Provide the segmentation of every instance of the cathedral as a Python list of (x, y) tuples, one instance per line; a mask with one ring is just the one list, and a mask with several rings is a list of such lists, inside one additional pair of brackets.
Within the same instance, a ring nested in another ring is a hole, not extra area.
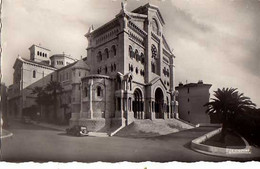
[[(96, 29), (91, 26), (85, 36), (88, 41), (87, 52), (87, 57), (80, 60), (76, 60), (69, 56), (63, 54), (55, 55), (49, 57), (50, 50), (34, 45), (30, 49), (30, 59), (18, 58), (14, 66), (15, 71), (14, 76), (14, 83), (11, 87), (13, 93), (20, 96), (12, 97), (9, 96), (9, 101), (13, 108), (18, 107), (21, 109), (35, 104), (33, 97), (28, 95), (27, 89), (31, 89), (36, 86), (44, 86), (50, 81), (56, 81), (60, 82), (64, 89), (60, 96), (59, 104), (62, 105), (65, 101), (68, 106), (67, 112), (71, 114), (69, 121), (70, 125), (85, 125), (89, 131), (108, 131), (113, 132), (130, 124), (136, 120), (149, 119), (153, 120), (158, 119), (167, 119), (178, 118), (178, 104), (175, 99), (176, 98), (175, 85), (175, 57), (170, 48), (163, 33), (165, 22), (157, 6), (148, 3), (148, 4), (139, 7), (131, 12), (126, 10), (125, 4), (122, 2), (122, 9), (113, 19)], [(21, 70), (23, 63), (29, 67), (26, 72), (30, 75), (25, 77)], [(19, 82), (20, 92), (14, 92), (15, 88)], [(63, 109), (60, 108), (59, 118), (64, 116)], [(40, 60), (35, 59), (40, 55)]]

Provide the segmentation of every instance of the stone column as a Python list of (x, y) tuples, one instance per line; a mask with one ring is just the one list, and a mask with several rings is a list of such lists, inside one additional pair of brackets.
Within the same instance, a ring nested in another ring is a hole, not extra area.
[(150, 119), (153, 120), (155, 119), (155, 111), (154, 113), (155, 108), (155, 104), (154, 99), (150, 99), (150, 104), (151, 108), (150, 115)]
[(122, 118), (123, 116), (124, 118), (123, 114), (124, 112), (123, 105), (124, 107), (123, 102), (123, 98), (121, 96), (120, 100), (121, 104), (120, 109), (121, 114), (120, 112)]
[(91, 79), (88, 85), (89, 85), (89, 112), (88, 113), (91, 120), (93, 117), (92, 101), (93, 100), (92, 95), (93, 80)]

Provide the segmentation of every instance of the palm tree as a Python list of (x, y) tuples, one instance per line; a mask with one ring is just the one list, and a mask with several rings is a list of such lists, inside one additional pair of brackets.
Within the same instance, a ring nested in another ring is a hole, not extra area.
[(207, 106), (208, 108), (205, 112), (210, 115), (217, 114), (220, 118), (222, 125), (221, 140), (224, 140), (226, 134), (227, 128), (231, 126), (229, 125), (237, 114), (240, 113), (248, 111), (252, 109), (255, 109), (255, 104), (251, 102), (250, 98), (244, 96), (243, 93), (239, 93), (236, 88), (222, 88), (224, 89), (219, 89), (216, 91), (214, 91), (214, 96), (216, 97), (212, 99), (213, 101), (207, 103), (203, 106)]
[(56, 123), (57, 121), (57, 94), (61, 92), (62, 92), (63, 89), (60, 82), (54, 81), (50, 81), (47, 85), (45, 89), (50, 94), (52, 99), (51, 100), (53, 101), (54, 109), (53, 119)]

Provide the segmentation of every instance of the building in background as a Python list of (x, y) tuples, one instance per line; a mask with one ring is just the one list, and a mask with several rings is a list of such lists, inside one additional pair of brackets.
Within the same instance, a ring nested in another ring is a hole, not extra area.
[(7, 99), (7, 88), (5, 84), (4, 83), (0, 83), (0, 98), (1, 96), (0, 105), (0, 119), (4, 120), (3, 121), (3, 124), (4, 126), (7, 125), (8, 121), (7, 123), (7, 106), (8, 108), (7, 102), (8, 104)]
[(212, 85), (210, 84), (204, 84), (202, 80), (197, 83), (192, 83), (184, 84), (180, 83), (176, 88), (178, 92), (177, 100), (179, 104), (178, 108), (179, 114), (179, 118), (193, 124), (206, 123), (210, 123), (210, 118), (208, 114), (206, 114), (207, 107), (204, 107), (205, 104), (209, 102), (210, 96), (209, 90)]
[[(50, 56), (50, 50), (41, 46), (33, 45), (29, 48), (30, 52), (30, 59), (19, 56), (16, 60), (13, 67), (14, 68), (13, 79), (13, 84), (9, 86), (8, 91), (8, 105), (9, 103), (8, 115), (11, 116), (21, 118), (23, 110), (29, 111), (27, 110), (33, 106), (36, 106), (36, 101), (35, 103), (36, 96), (31, 94), (34, 87), (45, 87), (51, 81), (56, 80), (60, 82), (64, 88), (64, 92), (68, 96), (61, 99), (70, 101), (70, 99), (65, 99), (70, 96), (69, 90), (67, 86), (70, 82), (72, 75), (71, 66), (75, 65), (77, 60), (70, 57), (64, 54)], [(57, 65), (58, 61), (62, 61), (65, 63), (61, 65)], [(39, 111), (38, 109), (34, 111)], [(45, 111), (50, 111), (49, 109)]]

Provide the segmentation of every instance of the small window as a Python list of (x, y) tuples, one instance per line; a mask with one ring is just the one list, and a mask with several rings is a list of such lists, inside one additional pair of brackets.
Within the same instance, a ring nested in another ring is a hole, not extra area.
[(188, 97), (188, 103), (190, 101)]
[(42, 52), (40, 52), (40, 56), (42, 56)]
[(102, 55), (101, 51), (99, 51), (97, 57), (97, 61), (99, 61), (97, 62), (102, 61)]
[(114, 70), (116, 70), (116, 64), (114, 64)]
[(112, 49), (113, 55), (116, 56), (116, 48), (114, 44), (112, 47)]
[(107, 48), (105, 49), (105, 53), (107, 57), (108, 59), (109, 57), (109, 52)]
[(130, 58), (133, 58), (134, 56), (134, 54), (132, 46), (129, 46), (129, 54)]
[(155, 73), (155, 65), (156, 64), (152, 63), (151, 62), (152, 72)]
[(81, 77), (81, 71), (79, 71), (79, 77)]
[(100, 97), (102, 96), (102, 90), (100, 86), (98, 86), (97, 89), (97, 96)]
[(36, 72), (37, 71), (33, 70), (33, 78), (36, 78)]
[(139, 72), (138, 68), (136, 66), (136, 74), (140, 73)]
[(86, 86), (84, 89), (85, 93), (85, 97), (89, 96), (88, 95), (88, 90)]
[(39, 55), (39, 51), (37, 51), (37, 55)]
[(53, 75), (51, 75), (51, 81), (53, 81)]
[(113, 65), (111, 63), (111, 72), (113, 72)]
[(135, 57), (138, 62), (139, 60), (139, 54), (137, 48), (135, 51)]
[(144, 55), (145, 54), (141, 53), (140, 58), (142, 64), (144, 64), (145, 60)]
[(187, 89), (187, 93), (191, 92), (190, 91), (188, 87)]

